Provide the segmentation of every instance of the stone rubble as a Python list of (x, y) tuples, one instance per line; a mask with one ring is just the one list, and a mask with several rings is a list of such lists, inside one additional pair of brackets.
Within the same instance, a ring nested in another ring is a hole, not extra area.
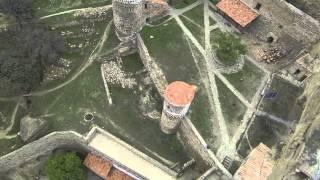
[(133, 88), (133, 86), (137, 85), (136, 79), (134, 78), (129, 78), (127, 74), (122, 70), (122, 66), (121, 63), (117, 63), (117, 62), (112, 61), (110, 62), (109, 62), (102, 64), (102, 68), (105, 72), (105, 78), (108, 83), (115, 85), (119, 85), (123, 88)]
[(60, 58), (58, 61), (58, 65), (52, 65), (48, 68), (44, 74), (44, 82), (49, 81), (60, 79), (62, 79), (66, 77), (69, 73), (71, 70), (71, 61), (70, 61), (66, 59)]
[(75, 14), (74, 12), (74, 17), (78, 17), (91, 18), (98, 18), (103, 16), (107, 14), (107, 13), (110, 8), (109, 6), (104, 6), (102, 7), (93, 8), (89, 8), (76, 12)]

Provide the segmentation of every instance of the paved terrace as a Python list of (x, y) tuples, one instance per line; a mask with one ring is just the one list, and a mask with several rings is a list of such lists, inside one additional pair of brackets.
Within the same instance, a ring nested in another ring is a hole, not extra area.
[(120, 169), (124, 170), (125, 169), (130, 169), (127, 171), (134, 171), (130, 174), (137, 174), (137, 175), (147, 179), (159, 180), (166, 179), (166, 180), (175, 179), (177, 174), (170, 169), (161, 164), (155, 160), (151, 158), (129, 145), (114, 136), (103, 130), (99, 128), (95, 128), (88, 134), (88, 146), (96, 150), (106, 156), (110, 159), (114, 161), (116, 166), (120, 165)]

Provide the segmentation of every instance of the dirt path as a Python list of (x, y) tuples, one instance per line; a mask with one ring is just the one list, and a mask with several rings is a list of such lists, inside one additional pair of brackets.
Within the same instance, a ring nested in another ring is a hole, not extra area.
[(97, 44), (95, 48), (90, 55), (87, 61), (80, 67), (78, 71), (75, 72), (71, 78), (59, 85), (53, 88), (41, 91), (32, 92), (32, 93), (23, 96), (41, 96), (50, 92), (56, 91), (57, 90), (67, 85), (73, 81), (78, 77), (91, 65), (101, 52), (103, 45), (107, 39), (110, 32), (112, 21), (110, 21), (107, 26), (105, 30), (103, 35), (100, 40)]
[[(189, 40), (188, 39), (189, 47), (191, 42), (194, 45), (204, 57), (204, 60), (207, 67), (206, 69), (209, 83), (205, 83), (210, 90), (209, 93), (212, 97), (212, 100), (209, 101), (214, 109), (215, 114), (219, 127), (222, 140), (225, 144), (222, 148), (223, 151), (228, 151), (230, 147), (232, 151), (236, 149), (233, 148), (239, 139), (239, 138), (248, 126), (250, 120), (254, 112), (261, 116), (266, 116), (277, 122), (284, 123), (288, 128), (292, 125), (285, 123), (285, 120), (265, 112), (259, 111), (257, 109), (258, 104), (261, 98), (261, 93), (268, 80), (270, 76), (270, 72), (266, 69), (259, 66), (259, 64), (250, 58), (248, 60), (256, 66), (256, 67), (261, 69), (265, 75), (256, 93), (251, 102), (239, 91), (230, 83), (214, 64), (215, 63), (209, 63), (213, 60), (214, 62), (216, 58), (213, 51), (211, 47), (210, 35), (212, 28), (210, 25), (210, 18), (216, 19), (217, 24), (215, 25), (224, 31), (230, 32), (235, 31), (232, 28), (226, 27), (224, 20), (221, 17), (210, 11), (208, 1), (203, 1), (204, 9), (204, 20), (205, 48), (200, 44), (190, 31), (184, 24), (181, 20), (179, 16), (197, 6), (194, 4), (188, 7), (184, 8), (183, 13), (179, 10), (172, 11), (171, 15), (175, 20)], [(219, 78), (223, 83), (248, 109), (245, 114), (242, 121), (242, 125), (236, 130), (236, 134), (230, 139), (225, 120), (222, 112), (221, 105), (219, 98), (219, 93), (217, 89), (216, 79), (214, 78)], [(198, 70), (201, 72), (198, 61), (193, 52), (193, 56)]]
[(10, 125), (5, 129), (6, 130), (0, 131), (0, 139), (10, 139), (15, 137), (18, 135), (14, 135), (8, 136), (7, 134), (9, 133), (13, 126), (15, 122), (16, 116), (17, 113), (21, 102), (21, 97), (20, 99), (17, 103), (15, 107), (11, 116), (10, 123)]
[[(216, 84), (214, 73), (212, 73), (212, 69), (215, 67), (212, 67), (211, 63), (207, 63), (211, 60), (210, 55), (210, 53), (208, 53), (211, 49), (209, 29), (209, 19), (205, 18), (204, 22), (205, 26), (205, 39), (206, 43), (204, 49), (187, 27), (186, 27), (178, 16), (174, 15), (174, 17), (177, 23), (183, 31), (185, 34), (198, 49), (200, 52), (204, 57), (207, 68), (209, 83), (211, 93), (210, 93), (213, 99), (213, 105), (215, 114), (219, 124), (221, 137), (223, 142), (229, 142), (230, 139), (222, 112), (221, 105), (219, 99), (218, 90)], [(204, 14), (206, 18), (207, 14), (207, 10), (204, 10)], [(205, 8), (206, 7), (206, 3), (204, 3)]]
[[(97, 44), (93, 51), (91, 53), (88, 59), (71, 77), (66, 81), (57, 86), (50, 89), (39, 91), (31, 92), (31, 93), (20, 96), (6, 97), (0, 97), (0, 101), (13, 101), (26, 96), (41, 96), (59, 89), (67, 85), (73, 81), (83, 73), (94, 61), (99, 55), (101, 52), (103, 45), (108, 38), (110, 33), (111, 27), (113, 21), (110, 21), (107, 26), (100, 40)], [(84, 11), (89, 9), (91, 8), (83, 8), (79, 9), (76, 9), (60, 12), (41, 17), (40, 19), (44, 19), (60, 15), (74, 12), (79, 11)], [(109, 5), (106, 7), (110, 8), (113, 6)]]

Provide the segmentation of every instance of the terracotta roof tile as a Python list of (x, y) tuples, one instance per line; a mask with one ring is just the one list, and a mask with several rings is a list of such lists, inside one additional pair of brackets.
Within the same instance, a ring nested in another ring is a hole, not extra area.
[(112, 168), (110, 172), (109, 173), (108, 178), (107, 176), (106, 180), (133, 180), (133, 178), (132, 178), (126, 174), (119, 170), (115, 168)]
[(221, 0), (217, 5), (217, 6), (220, 10), (226, 14), (236, 22), (243, 27), (247, 26), (248, 24), (258, 17), (259, 14), (255, 11), (249, 7), (244, 3), (240, 0)]
[(197, 86), (190, 85), (184, 82), (180, 81), (177, 81), (173, 82), (167, 86), (164, 94), (165, 100), (174, 105), (180, 106), (187, 105), (191, 103), (193, 99), (197, 88), (195, 87)]
[(261, 143), (256, 147), (256, 148), (251, 151), (246, 162), (240, 166), (240, 167), (237, 172), (240, 180), (258, 180), (256, 179), (262, 180), (266, 180), (269, 175), (270, 175), (272, 171), (273, 165), (270, 161), (270, 155), (271, 151), (268, 147)]
[(112, 164), (108, 161), (104, 159), (103, 158), (91, 153), (89, 153), (85, 159), (84, 164), (87, 167), (92, 171), (99, 176), (104, 179), (107, 178), (108, 175), (112, 167)]

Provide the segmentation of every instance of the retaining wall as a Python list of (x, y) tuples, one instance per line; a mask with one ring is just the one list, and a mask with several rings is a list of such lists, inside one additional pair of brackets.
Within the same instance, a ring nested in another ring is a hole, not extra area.
[(4, 156), (0, 157), (0, 173), (3, 173), (11, 169), (14, 169), (19, 166), (26, 163), (31, 160), (35, 159), (38, 157), (51, 154), (54, 149), (61, 148), (79, 149), (80, 151), (89, 152), (89, 148), (87, 146), (86, 139), (78, 133), (70, 131), (66, 132), (55, 132), (50, 134), (24, 146), (19, 149), (8, 154)]

